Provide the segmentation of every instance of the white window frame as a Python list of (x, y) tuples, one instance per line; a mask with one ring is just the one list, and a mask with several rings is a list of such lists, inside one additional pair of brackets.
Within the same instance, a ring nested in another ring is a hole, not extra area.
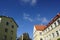
[(3, 18), (0, 18), (0, 24), (2, 19)]

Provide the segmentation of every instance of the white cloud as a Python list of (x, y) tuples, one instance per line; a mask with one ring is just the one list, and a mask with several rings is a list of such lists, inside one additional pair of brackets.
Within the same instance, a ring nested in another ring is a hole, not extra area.
[(37, 17), (40, 17), (40, 14), (37, 14)]
[(34, 20), (41, 21), (41, 19), (42, 18), (38, 17)]
[(46, 24), (50, 21), (48, 19), (44, 17), (44, 18), (41, 19), (41, 24)]
[(6, 15), (7, 11), (8, 13), (7, 9), (5, 9), (1, 8), (0, 11), (0, 15)]
[(33, 22), (33, 19), (32, 18), (28, 18), (29, 21), (32, 22)]
[(37, 0), (32, 0), (31, 3), (33, 5), (35, 5), (37, 2)]
[(30, 16), (29, 14), (24, 13), (24, 15), (23, 15), (25, 20), (30, 20), (28, 21), (33, 22), (33, 20)]
[(35, 19), (37, 21), (41, 23), (42, 24), (46, 24), (50, 21), (45, 17), (41, 17), (39, 13)]
[(30, 15), (25, 13), (23, 14), (24, 18), (24, 19), (28, 19)]
[(50, 21), (45, 17), (41, 17), (40, 14), (36, 15), (37, 16), (33, 18), (28, 14), (24, 13), (23, 16), (24, 14), (24, 19), (27, 20), (29, 20), (31, 22), (40, 22), (42, 24), (46, 24)]
[(41, 14), (37, 14), (35, 19), (38, 21), (40, 21), (41, 20), (40, 15)]
[(25, 3), (26, 3), (30, 2), (30, 0), (20, 0)]
[(22, 15), (29, 17), (30, 15), (25, 13)]
[(44, 17), (45, 18), (36, 18), (36, 20), (40, 22), (42, 24), (46, 24), (50, 21), (48, 20)]
[(33, 6), (34, 5), (37, 3), (37, 0), (20, 0), (20, 2), (24, 4), (25, 3), (26, 3)]

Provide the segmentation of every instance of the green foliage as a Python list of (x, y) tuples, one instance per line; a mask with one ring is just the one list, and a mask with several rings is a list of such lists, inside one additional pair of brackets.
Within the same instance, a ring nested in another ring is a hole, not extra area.
[(56, 39), (59, 40), (60, 40), (60, 38)]
[(31, 40), (31, 38), (30, 38), (28, 33), (23, 33), (23, 40)]

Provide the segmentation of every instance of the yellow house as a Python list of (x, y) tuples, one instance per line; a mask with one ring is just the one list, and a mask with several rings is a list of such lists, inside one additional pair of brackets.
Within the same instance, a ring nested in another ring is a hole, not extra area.
[(18, 26), (14, 19), (10, 17), (4, 16), (0, 16), (0, 40), (16, 40), (17, 34), (17, 28)]
[(34, 26), (33, 35), (33, 40), (56, 40), (60, 38), (60, 13), (56, 15), (46, 26), (44, 25), (36, 25)]

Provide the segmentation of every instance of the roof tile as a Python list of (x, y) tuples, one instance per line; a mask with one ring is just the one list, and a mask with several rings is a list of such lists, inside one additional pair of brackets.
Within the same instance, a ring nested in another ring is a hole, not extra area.
[(44, 25), (35, 25), (36, 30), (41, 31), (42, 31), (47, 27)]

